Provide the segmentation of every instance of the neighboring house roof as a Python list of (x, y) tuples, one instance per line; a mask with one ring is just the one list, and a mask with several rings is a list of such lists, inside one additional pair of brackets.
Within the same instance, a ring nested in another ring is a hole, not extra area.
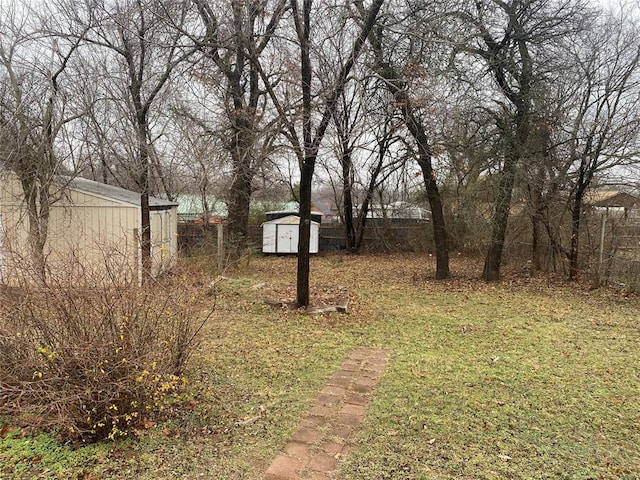
[(225, 202), (221, 201), (210, 195), (206, 197), (207, 209), (209, 210), (206, 212), (202, 195), (192, 194), (181, 194), (177, 196), (176, 200), (178, 204), (177, 212), (179, 217), (184, 220), (194, 220), (197, 218), (204, 216), (205, 213), (211, 216), (220, 217), (227, 217), (227, 207)]
[(632, 208), (640, 206), (640, 200), (639, 198), (625, 192), (615, 192), (609, 191), (607, 192), (598, 192), (598, 195), (589, 202), (589, 205), (596, 207), (611, 208)]
[(323, 200), (313, 196), (312, 201), (312, 205), (316, 208), (324, 214), (322, 215), (331, 215), (335, 214), (336, 210), (336, 209), (332, 208), (329, 203)]
[[(128, 204), (134, 205), (139, 207), (141, 203), (140, 193), (135, 192), (111, 185), (109, 185), (80, 177), (76, 177), (72, 179), (68, 177), (63, 177), (64, 181), (69, 182), (69, 187), (91, 195), (98, 196)], [(164, 210), (178, 205), (177, 203), (157, 197), (149, 196), (149, 207), (153, 210)]]
[[(293, 213), (298, 212), (299, 208), (299, 202), (294, 200), (285, 203), (281, 209), (267, 212), (265, 212), (266, 214), (287, 212), (291, 212)], [(326, 213), (315, 205), (315, 201), (312, 202), (311, 212), (323, 215)]]

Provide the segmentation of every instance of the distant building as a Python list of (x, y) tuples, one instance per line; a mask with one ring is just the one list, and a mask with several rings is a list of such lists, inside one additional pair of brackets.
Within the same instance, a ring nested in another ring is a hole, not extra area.
[(404, 201), (398, 201), (385, 205), (375, 204), (370, 207), (366, 218), (375, 219), (403, 219), (430, 221), (431, 219), (431, 212), (426, 209)]
[(182, 223), (205, 224), (217, 224), (225, 221), (227, 217), (227, 208), (226, 203), (217, 199), (211, 195), (204, 196), (196, 194), (181, 194), (176, 197), (178, 221)]
[(640, 198), (625, 192), (617, 191), (609, 191), (603, 190), (599, 191), (591, 192), (587, 198), (587, 205), (593, 208), (604, 211), (610, 217), (614, 217), (623, 218), (634, 221), (640, 221)]

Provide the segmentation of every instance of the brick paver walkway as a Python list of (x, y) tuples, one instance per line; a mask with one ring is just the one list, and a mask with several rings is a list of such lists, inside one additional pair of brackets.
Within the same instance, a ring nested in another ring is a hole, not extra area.
[(388, 350), (361, 348), (352, 352), (319, 393), (281, 454), (277, 456), (265, 473), (264, 480), (328, 480), (336, 478), (338, 462), (350, 452), (354, 433), (363, 421), (370, 394), (382, 376), (388, 360)]

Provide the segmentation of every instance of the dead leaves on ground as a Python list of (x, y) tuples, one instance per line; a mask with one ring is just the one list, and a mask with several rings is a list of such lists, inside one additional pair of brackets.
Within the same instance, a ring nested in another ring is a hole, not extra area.
[(482, 258), (459, 255), (452, 257), (450, 262), (451, 276), (448, 280), (435, 280), (435, 257), (423, 254), (364, 255), (322, 254), (311, 259), (310, 272), (310, 307), (306, 309), (296, 309), (296, 258), (285, 256), (256, 258), (248, 267), (228, 275), (221, 287), (221, 293), (231, 297), (230, 308), (244, 310), (255, 308), (256, 304), (278, 309), (281, 314), (349, 312), (360, 318), (368, 313), (367, 296), (376, 295), (382, 290), (389, 296), (396, 292), (409, 293), (413, 291), (463, 295), (481, 293), (500, 295), (524, 288), (544, 295), (552, 291), (556, 293), (565, 291), (584, 296), (588, 303), (608, 303), (613, 300), (628, 303), (639, 303), (640, 298), (627, 295), (623, 296), (604, 289), (594, 292), (585, 285), (566, 282), (560, 275), (546, 274), (532, 274), (526, 262), (520, 264), (516, 263), (503, 267), (502, 281), (494, 283), (487, 283), (479, 279), (482, 268)]

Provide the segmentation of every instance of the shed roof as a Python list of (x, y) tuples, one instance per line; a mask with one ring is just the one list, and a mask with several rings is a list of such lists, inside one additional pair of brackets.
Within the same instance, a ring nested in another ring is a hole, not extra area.
[[(299, 202), (294, 200), (286, 202), (280, 210), (269, 211), (265, 212), (266, 214), (286, 212), (292, 212), (297, 213), (299, 210)], [(311, 212), (313, 213), (325, 215), (325, 211), (316, 205), (317, 201), (314, 199), (312, 199)]]
[[(140, 206), (141, 202), (140, 193), (132, 191), (80, 177), (76, 177), (72, 179), (64, 176), (64, 180), (69, 182), (70, 187), (87, 194), (102, 197), (136, 206)], [(149, 207), (153, 210), (165, 210), (177, 205), (177, 203), (157, 197), (149, 196)]]
[[(269, 224), (293, 225), (299, 225), (300, 221), (300, 217), (296, 215), (291, 215), (279, 218), (264, 222), (262, 225)], [(312, 220), (311, 223), (320, 225), (319, 223)]]

